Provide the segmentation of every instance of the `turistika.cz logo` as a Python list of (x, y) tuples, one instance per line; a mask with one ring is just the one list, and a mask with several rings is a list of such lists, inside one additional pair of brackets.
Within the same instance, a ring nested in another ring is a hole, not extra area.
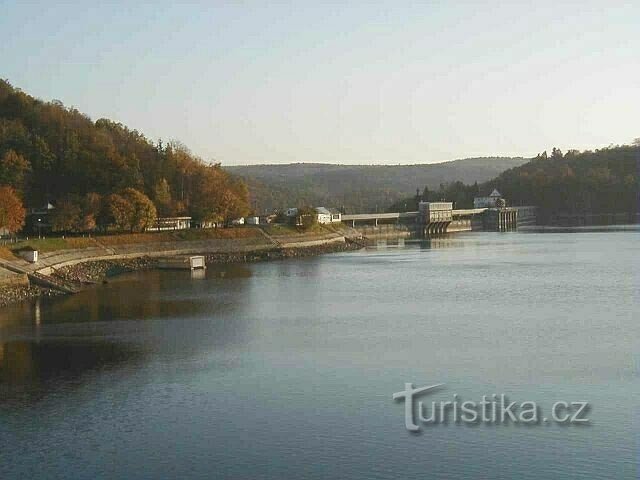
[(444, 383), (415, 388), (412, 383), (405, 383), (404, 391), (393, 393), (393, 399), (397, 401), (404, 401), (405, 425), (407, 430), (414, 432), (421, 431), (421, 425), (448, 424), (458, 425), (462, 424), (473, 425), (484, 424), (499, 425), (514, 424), (535, 425), (551, 422), (565, 425), (570, 424), (585, 425), (591, 421), (586, 417), (590, 410), (590, 404), (585, 401), (558, 401), (552, 404), (550, 411), (550, 419), (543, 415), (542, 409), (535, 401), (511, 402), (504, 393), (500, 394), (483, 395), (481, 401), (463, 400), (454, 392), (451, 400), (443, 401), (433, 401), (428, 405), (416, 399), (421, 396), (444, 387)]

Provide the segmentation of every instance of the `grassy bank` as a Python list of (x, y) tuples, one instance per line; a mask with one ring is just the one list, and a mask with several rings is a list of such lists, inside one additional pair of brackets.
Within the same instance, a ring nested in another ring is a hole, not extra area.
[(256, 238), (261, 236), (260, 228), (272, 237), (299, 237), (319, 235), (325, 235), (329, 233), (341, 233), (342, 225), (334, 225), (327, 227), (320, 225), (315, 225), (306, 230), (301, 230), (293, 226), (276, 224), (254, 227), (249, 226), (230, 228), (204, 229), (195, 229), (172, 231), (123, 234), (99, 234), (83, 237), (49, 237), (40, 239), (34, 238), (6, 244), (0, 247), (0, 259), (11, 260), (17, 259), (17, 252), (21, 249), (28, 247), (46, 253), (64, 250), (70, 250), (97, 247), (108, 247), (124, 245), (146, 244), (181, 241), (193, 241), (215, 239), (241, 239)]
[(181, 241), (188, 241), (214, 239), (234, 239), (259, 237), (261, 233), (254, 228), (247, 227), (245, 228), (203, 229), (195, 229), (176, 231), (105, 235), (94, 235), (90, 237), (52, 237), (37, 239), (22, 240), (15, 243), (9, 243), (0, 247), (0, 258), (7, 260), (16, 260), (18, 250), (29, 247), (44, 253), (85, 248), (123, 245)]

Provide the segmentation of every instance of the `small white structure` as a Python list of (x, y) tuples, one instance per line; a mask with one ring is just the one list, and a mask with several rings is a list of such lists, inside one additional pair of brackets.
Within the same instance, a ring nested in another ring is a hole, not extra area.
[(316, 207), (315, 209), (317, 213), (317, 221), (321, 224), (325, 224), (337, 222), (341, 222), (341, 213), (335, 211), (331, 211), (324, 207)]
[(23, 249), (25, 250), (20, 250), (18, 253), (20, 257), (31, 263), (36, 263), (38, 260), (38, 251), (33, 249)]
[(322, 224), (326, 224), (331, 223), (331, 212), (327, 209), (323, 207), (316, 207), (315, 209), (318, 223)]
[(207, 220), (203, 220), (199, 221), (196, 221), (191, 224), (196, 228), (205, 229), (216, 228), (218, 227), (218, 223), (213, 221)]
[(156, 219), (154, 227), (148, 228), (147, 231), (160, 231), (179, 230), (183, 230), (191, 228), (191, 223), (192, 217), (160, 217)]
[(502, 199), (502, 196), (498, 190), (494, 189), (492, 193), (488, 196), (480, 197), (474, 197), (474, 208), (494, 208), (497, 206), (498, 200)]
[(253, 217), (247, 217), (246, 220), (246, 224), (251, 225), (259, 225), (260, 221), (259, 217), (255, 216), (251, 216)]
[(235, 226), (244, 225), (245, 223), (245, 218), (243, 217), (241, 217), (237, 219), (233, 219), (231, 222), (231, 224)]

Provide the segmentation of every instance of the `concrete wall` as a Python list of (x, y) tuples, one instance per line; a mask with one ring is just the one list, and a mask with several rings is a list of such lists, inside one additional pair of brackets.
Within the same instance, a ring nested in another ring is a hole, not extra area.
[(451, 233), (468, 231), (472, 231), (472, 224), (470, 219), (463, 219), (459, 220), (455, 220), (450, 223), (447, 229), (447, 233)]
[(371, 238), (396, 238), (400, 237), (405, 238), (412, 236), (415, 236), (415, 229), (412, 231), (407, 225), (397, 224), (379, 224), (378, 226), (368, 225), (356, 225), (355, 229), (364, 237)]

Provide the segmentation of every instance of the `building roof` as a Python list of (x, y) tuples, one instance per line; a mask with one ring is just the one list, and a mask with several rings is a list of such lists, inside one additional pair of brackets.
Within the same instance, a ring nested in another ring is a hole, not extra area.
[(316, 207), (315, 209), (317, 213), (321, 214), (325, 214), (330, 215), (331, 213), (327, 208), (323, 207)]
[(496, 189), (494, 189), (492, 193), (488, 196), (493, 197), (502, 197), (501, 193)]

